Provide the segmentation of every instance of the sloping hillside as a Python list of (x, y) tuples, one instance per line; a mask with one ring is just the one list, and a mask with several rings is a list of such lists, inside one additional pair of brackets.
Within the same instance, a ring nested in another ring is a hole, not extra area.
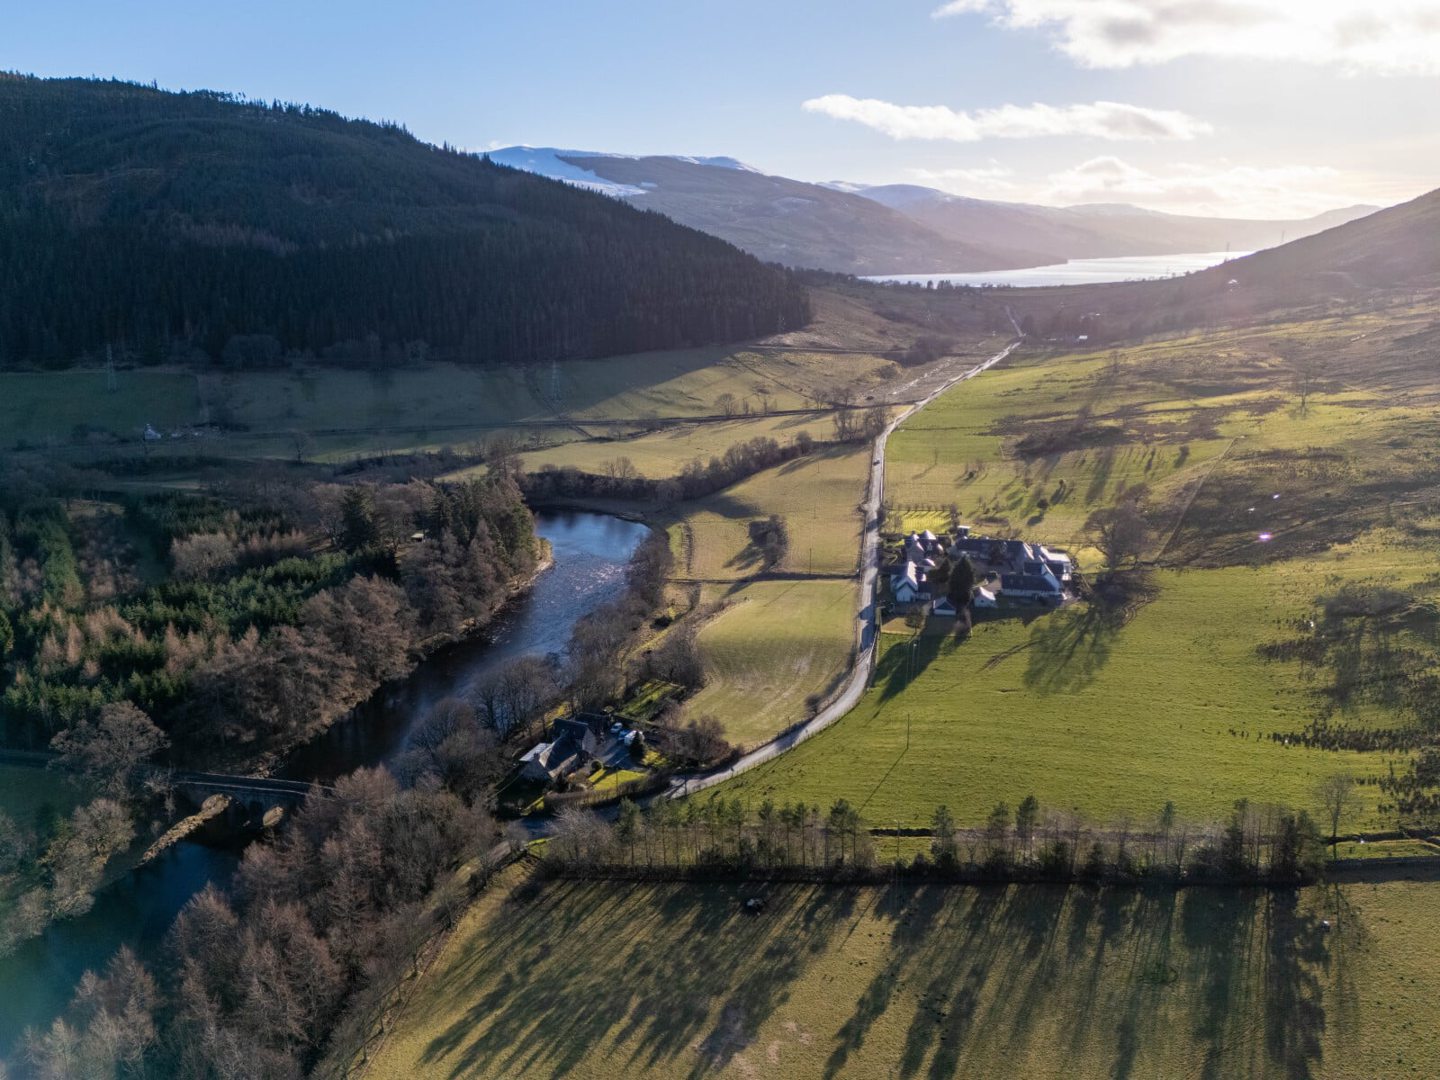
[(200, 351), (240, 367), (275, 363), (287, 349), (370, 360), (425, 351), (475, 363), (510, 364), (738, 340), (804, 325), (809, 315), (805, 291), (788, 276), (717, 239), (607, 198), (418, 141), (399, 127), (346, 119), (308, 106), (252, 104), (211, 92), (169, 93), (125, 83), (2, 76), (0, 88), (0, 366), (65, 364), (108, 345), (148, 362)]
[(1054, 253), (1056, 262), (1070, 259), (1233, 250), (1254, 251), (1312, 234), (1373, 212), (1375, 207), (1357, 206), (1298, 220), (1221, 219), (1161, 213), (1123, 204), (1058, 207), (988, 201), (958, 196), (916, 185), (890, 185), (860, 189), (860, 194), (900, 212), (941, 235), (983, 246), (1002, 242), (1016, 248)]
[(989, 290), (988, 298), (1009, 308), (1016, 318), (1041, 337), (1064, 342), (1084, 333), (1091, 348), (1111, 342), (1203, 326), (1237, 325), (1281, 311), (1313, 316), (1359, 300), (1410, 297), (1415, 290), (1440, 288), (1440, 193), (1439, 189), (1414, 200), (1289, 243), (1192, 274), (1164, 280), (1039, 289)]
[[(1329, 280), (1334, 287), (1383, 288), (1396, 285), (1425, 284), (1440, 276), (1440, 189), (1417, 199), (1226, 265), (1227, 275), (1247, 287), (1267, 286), (1281, 289), (1297, 282)], [(1209, 270), (1208, 280), (1217, 280), (1221, 275)]]
[(944, 236), (873, 200), (830, 187), (766, 175), (728, 159), (651, 156), (635, 158), (546, 148), (513, 147), (491, 153), (492, 160), (532, 170), (625, 199), (635, 206), (658, 211), (682, 223), (720, 237), (765, 260), (792, 266), (866, 275), (893, 273), (952, 272), (1037, 265), (1050, 259), (1048, 254), (1019, 250), (1020, 246), (993, 235), (985, 244)]

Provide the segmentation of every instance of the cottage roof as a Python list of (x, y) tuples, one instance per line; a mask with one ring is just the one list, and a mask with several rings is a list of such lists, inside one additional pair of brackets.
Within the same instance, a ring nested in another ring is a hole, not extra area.
[(1060, 585), (1053, 576), (1044, 576), (1025, 574), (1005, 574), (1000, 577), (1002, 590), (1013, 592), (1041, 592), (1053, 594), (1062, 591)]

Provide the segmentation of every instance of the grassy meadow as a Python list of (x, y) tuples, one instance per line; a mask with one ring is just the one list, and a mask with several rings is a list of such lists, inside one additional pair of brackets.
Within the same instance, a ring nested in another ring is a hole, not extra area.
[(610, 464), (622, 458), (628, 459), (639, 475), (651, 479), (664, 479), (677, 475), (686, 464), (697, 459), (706, 462), (725, 453), (730, 447), (758, 438), (771, 438), (782, 444), (791, 442), (803, 432), (820, 442), (834, 438), (834, 424), (829, 413), (742, 418), (699, 424), (677, 424), (631, 437), (607, 437), (567, 442), (520, 454), (523, 469), (533, 472), (547, 465), (573, 467), (588, 473), (604, 473)]
[(750, 477), (711, 496), (679, 505), (669, 528), (678, 545), (677, 575), (703, 579), (735, 580), (753, 575), (761, 569), (760, 555), (750, 545), (747, 529), (749, 521), (780, 513), (787, 521), (790, 549), (777, 569), (787, 572), (850, 576), (858, 572), (861, 514), (871, 457), (868, 446), (830, 447)]
[[(997, 533), (1030, 535), (1056, 544), (1081, 544), (1088, 515), (1141, 485), (1159, 520), (1152, 555), (1183, 565), (1245, 561), (1260, 527), (1250, 507), (1279, 493), (1285, 505), (1270, 508), (1272, 523), (1302, 528), (1275, 530), (1280, 552), (1316, 548), (1331, 538), (1317, 529), (1322, 521), (1347, 538), (1367, 522), (1391, 495), (1429, 483), (1422, 466), (1440, 445), (1440, 437), (1426, 429), (1426, 418), (1440, 399), (1440, 381), (1410, 340), (1434, 318), (1425, 307), (1210, 333), (1091, 355), (1057, 356), (1021, 351), (1002, 367), (947, 394), (911, 419), (892, 437), (887, 458), (887, 495), (905, 527), (943, 526), (953, 505), (963, 521)], [(1315, 372), (1303, 406), (1296, 380), (1300, 368)]]
[[(1271, 735), (1298, 736), (1314, 713), (1325, 686), (1294, 662), (1266, 661), (1258, 646), (1283, 638), (1294, 623), (1311, 612), (1319, 584), (1309, 564), (1283, 564), (1261, 570), (1165, 571), (1155, 575), (1156, 595), (1128, 622), (1111, 621), (1084, 603), (1027, 618), (1008, 616), (978, 621), (969, 638), (885, 634), (874, 685), (854, 711), (822, 734), (718, 789), (752, 804), (798, 798), (825, 806), (845, 797), (874, 825), (924, 825), (936, 803), (946, 803), (961, 822), (977, 823), (1002, 799), (1012, 807), (1032, 792), (1048, 810), (1078, 810), (1091, 821), (1149, 823), (1170, 800), (1183, 818), (1198, 822), (1219, 820), (1238, 798), (1321, 811), (1315, 788), (1321, 776), (1342, 771), (1374, 779), (1397, 754), (1328, 751), (1275, 741)], [(1382, 826), (1378, 789), (1362, 784), (1360, 800), (1346, 826), (1370, 829)]]
[(562, 363), (550, 368), (493, 369), (432, 361), (389, 370), (302, 366), (282, 371), (180, 373), (159, 369), (119, 370), (113, 392), (103, 370), (0, 374), (0, 429), (5, 445), (61, 446), (80, 451), (94, 435), (136, 444), (147, 422), (164, 431), (213, 421), (230, 427), (224, 434), (149, 446), (150, 454), (202, 453), (224, 457), (267, 457), (339, 460), (360, 452), (430, 450), (466, 444), (505, 426), (541, 443), (577, 438), (581, 434), (564, 426), (525, 429), (525, 423), (565, 419), (642, 421), (655, 418), (719, 415), (726, 394), (740, 413), (810, 408), (846, 389), (876, 388), (896, 376), (895, 364), (876, 356), (704, 348)]
[(864, 1077), (1180, 1077), (1332, 1078), (1429, 1077), (1440, 1071), (1440, 978), (1427, 945), (1440, 905), (1434, 882), (1399, 881), (1309, 888), (1298, 892), (1199, 888), (1155, 891), (1024, 886), (851, 888), (787, 885), (768, 888), (765, 913), (746, 916), (740, 905), (756, 886), (552, 882), (537, 890), (506, 891), (511, 872), (472, 908), (376, 1049), (366, 1075), (383, 1080), (405, 1077)]
[[(1030, 792), (1052, 811), (1078, 810), (1091, 820), (1148, 822), (1169, 799), (1191, 821), (1217, 820), (1240, 798), (1319, 811), (1319, 779), (1343, 771), (1368, 781), (1405, 767), (1413, 751), (1319, 749), (1300, 744), (1313, 723), (1358, 743), (1366, 732), (1387, 733), (1385, 746), (1424, 738), (1434, 709), (1427, 689), (1440, 665), (1440, 585), (1433, 554), (1440, 513), (1431, 491), (1440, 431), (1420, 422), (1440, 401), (1440, 380), (1406, 343), (1429, 314), (1401, 311), (1192, 337), (1093, 356), (1028, 356), (956, 388), (908, 421), (889, 443), (887, 497), (908, 526), (946, 523), (949, 503), (980, 530), (1071, 545), (1093, 571), (1097, 558), (1084, 544), (1084, 518), (1136, 489), (1154, 521), (1148, 586), (1122, 611), (1091, 604), (980, 621), (969, 639), (884, 635), (875, 684), (856, 710), (820, 736), (720, 789), (751, 802), (800, 798), (825, 806), (844, 796), (873, 824), (923, 824), (936, 803), (946, 802), (962, 822), (977, 823), (1001, 799), (1013, 806)], [(1348, 827), (1394, 827), (1380, 788), (1363, 782)], [(1341, 597), (1385, 598), (1386, 612), (1335, 614)], [(1301, 407), (1296, 365), (1324, 362)]]
[(760, 743), (810, 715), (809, 699), (826, 697), (844, 677), (856, 643), (856, 583), (830, 580), (812, 581), (755, 581), (734, 586), (704, 586), (701, 605), (719, 609), (702, 625), (696, 641), (708, 675), (707, 685), (686, 702), (691, 716), (710, 714), (721, 720), (728, 740), (747, 747)]
[(113, 392), (103, 369), (37, 373), (0, 373), (0, 449), (8, 450), (19, 445), (47, 447), (85, 441), (91, 433), (108, 433), (137, 443), (147, 423), (161, 430), (195, 423), (198, 418), (197, 378), (190, 374), (144, 371), (118, 373)]

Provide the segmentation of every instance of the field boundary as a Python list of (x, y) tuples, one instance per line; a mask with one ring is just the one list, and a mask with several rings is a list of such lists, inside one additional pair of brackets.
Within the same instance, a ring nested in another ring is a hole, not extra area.
[(1241, 437), (1237, 436), (1231, 438), (1224, 450), (1211, 462), (1209, 467), (1196, 483), (1187, 497), (1171, 530), (1151, 561), (1157, 564), (1164, 556), (1169, 547), (1174, 540), (1199, 493)]
[(979, 375), (1006, 359), (1023, 341), (1017, 338), (987, 360), (953, 377), (891, 420), (872, 445), (874, 455), (864, 503), (860, 563), (858, 626), (850, 673), (833, 701), (811, 717), (743, 755), (739, 760), (723, 768), (673, 778), (669, 789), (656, 797), (681, 798), (726, 781), (774, 758), (834, 724), (858, 704), (869, 685), (876, 657), (876, 647), (879, 637), (878, 609), (875, 598), (879, 572), (878, 557), (881, 525), (879, 511), (884, 499), (885, 452), (889, 436), (901, 425), (951, 388)]

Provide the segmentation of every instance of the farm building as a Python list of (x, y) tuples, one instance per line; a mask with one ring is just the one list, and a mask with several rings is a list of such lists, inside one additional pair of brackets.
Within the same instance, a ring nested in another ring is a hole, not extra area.
[(924, 570), (913, 561), (907, 561), (902, 570), (892, 578), (892, 596), (897, 603), (906, 604), (921, 602), (929, 598)]
[(1000, 579), (1002, 596), (1012, 599), (1032, 600), (1042, 603), (1059, 605), (1064, 599), (1063, 588), (1053, 574), (1036, 575), (1018, 573), (1014, 574), (1002, 574)]
[(550, 782), (586, 763), (594, 756), (597, 744), (596, 738), (589, 726), (582, 721), (571, 719), (555, 720), (552, 741), (538, 743), (521, 757), (521, 775), (527, 779), (545, 782)]

